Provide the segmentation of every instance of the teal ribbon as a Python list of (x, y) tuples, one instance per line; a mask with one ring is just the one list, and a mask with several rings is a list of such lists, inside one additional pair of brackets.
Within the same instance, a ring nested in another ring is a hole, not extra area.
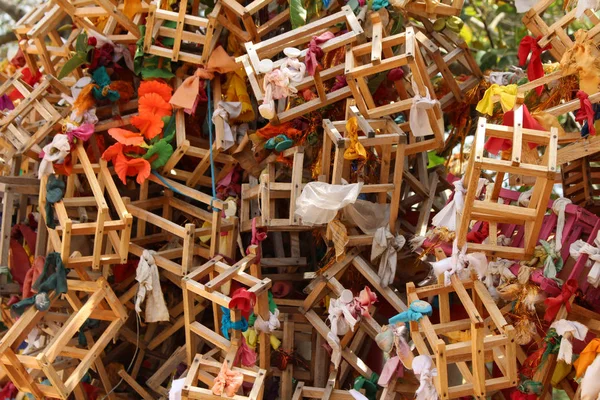
[(65, 183), (54, 175), (50, 175), (47, 182), (46, 189), (46, 205), (45, 203), (46, 221), (47, 227), (51, 229), (55, 229), (56, 225), (54, 218), (54, 212), (53, 205), (63, 199), (65, 188)]
[(377, 11), (382, 8), (387, 8), (389, 5), (389, 1), (387, 0), (373, 0), (372, 6), (372, 10), (375, 11)]
[(429, 316), (432, 315), (432, 308), (430, 304), (422, 300), (417, 300), (412, 302), (407, 310), (389, 319), (389, 324), (394, 325), (401, 322), (407, 323), (411, 321), (417, 322), (425, 315)]
[(230, 311), (228, 308), (221, 306), (221, 311), (222, 309), (223, 315), (221, 321), (221, 331), (224, 337), (228, 340), (230, 339), (229, 330), (233, 329), (234, 330), (238, 330), (244, 332), (248, 329), (248, 321), (243, 317), (238, 321), (232, 322), (230, 316)]

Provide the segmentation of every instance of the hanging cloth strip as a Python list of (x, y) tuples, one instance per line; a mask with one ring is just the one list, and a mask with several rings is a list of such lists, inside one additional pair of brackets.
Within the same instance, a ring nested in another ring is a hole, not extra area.
[(344, 159), (349, 160), (357, 160), (355, 159), (364, 160), (368, 157), (365, 149), (358, 139), (358, 122), (356, 117), (351, 117), (346, 123), (346, 127), (348, 138), (350, 139), (350, 143), (348, 147), (344, 152)]
[(279, 309), (276, 309), (274, 313), (269, 311), (269, 317), (267, 321), (263, 320), (261, 316), (258, 314), (254, 323), (254, 327), (256, 331), (265, 333), (270, 335), (274, 331), (280, 327), (280, 322), (278, 318), (280, 313), (279, 314)]
[(238, 67), (234, 59), (228, 55), (226, 51), (219, 45), (211, 54), (206, 66), (201, 66), (195, 71), (193, 76), (186, 78), (182, 84), (177, 89), (169, 101), (173, 106), (189, 110), (194, 111), (197, 104), (201, 87), (201, 81), (206, 80), (210, 80), (214, 78), (215, 73), (223, 74), (237, 70)]
[[(588, 343), (584, 349), (580, 354), (578, 359), (572, 363), (576, 370), (576, 378), (581, 378), (584, 374), (588, 368), (594, 361), (597, 357), (598, 353), (600, 353), (600, 338), (594, 338)], [(596, 379), (597, 377), (600, 375), (596, 375)]]
[(319, 61), (323, 56), (324, 52), (320, 46), (329, 40), (334, 38), (335, 36), (332, 32), (327, 31), (322, 34), (318, 36), (313, 36), (309, 44), (305, 58), (306, 69), (310, 76), (314, 76), (316, 71), (319, 66)]
[[(261, 259), (261, 252), (262, 254), (260, 243), (267, 238), (267, 232), (258, 229), (256, 225), (258, 217), (254, 217), (252, 221), (252, 230), (251, 245), (255, 245), (258, 246), (256, 252), (256, 257), (254, 261), (255, 264), (259, 264)], [(250, 252), (249, 247), (246, 251), (247, 256)]]
[(241, 311), (243, 316), (247, 318), (254, 307), (256, 303), (256, 295), (254, 292), (250, 292), (245, 288), (239, 288), (234, 291), (228, 306), (229, 308), (234, 310), (236, 309)]
[(240, 342), (240, 345), (237, 350), (233, 363), (234, 366), (239, 365), (246, 367), (252, 367), (256, 364), (257, 356), (256, 352), (247, 345), (246, 340), (243, 335)]
[(556, 333), (561, 336), (560, 347), (558, 354), (557, 361), (563, 361), (571, 365), (573, 354), (572, 338), (579, 340), (584, 340), (588, 332), (588, 328), (579, 322), (562, 319), (552, 323), (551, 328), (555, 329)]
[(415, 357), (412, 365), (414, 374), (418, 376), (419, 380), (419, 386), (415, 393), (416, 400), (436, 400), (439, 398), (433, 380), (437, 375), (437, 371), (431, 358), (429, 355), (420, 355)]
[(558, 285), (562, 285), (563, 281), (557, 277), (558, 273), (562, 270), (564, 264), (560, 252), (555, 250), (556, 244), (552, 242), (547, 242), (543, 240), (540, 240), (534, 251), (534, 256), (538, 257), (544, 266), (543, 273), (544, 277), (554, 280)]
[(464, 274), (469, 270), (473, 270), (477, 273), (478, 279), (483, 280), (485, 276), (487, 268), (487, 259), (484, 253), (480, 252), (467, 254), (467, 244), (459, 251), (457, 247), (457, 241), (454, 239), (452, 256), (442, 260), (432, 263), (432, 267), (436, 276), (444, 274), (446, 286), (450, 285), (452, 275), (456, 274), (460, 279), (464, 279)]
[(229, 330), (238, 330), (244, 333), (248, 328), (248, 321), (243, 317), (238, 321), (232, 322), (230, 316), (230, 311), (228, 308), (221, 306), (222, 313), (223, 313), (221, 321), (222, 326), (221, 327), (221, 331), (224, 337), (228, 340), (230, 339)]
[(565, 306), (567, 311), (570, 312), (571, 308), (570, 299), (573, 294), (575, 294), (578, 288), (577, 281), (573, 279), (570, 279), (563, 285), (561, 293), (557, 297), (547, 298), (544, 302), (547, 308), (544, 317), (545, 321), (552, 322), (555, 318), (562, 305)]
[[(411, 83), (414, 94), (412, 100), (412, 104), (410, 109), (409, 124), (412, 134), (416, 137), (422, 137), (433, 134), (433, 128), (431, 125), (427, 111), (440, 104), (437, 99), (432, 99), (428, 88), (425, 86), (425, 95), (421, 96), (417, 85), (413, 77)], [(441, 122), (442, 126), (440, 126), (442, 133), (443, 131), (443, 122)], [(441, 124), (439, 120), (437, 124)]]
[(494, 107), (493, 97), (497, 95), (500, 97), (500, 103), (504, 113), (513, 109), (516, 102), (517, 88), (516, 84), (501, 86), (493, 83), (486, 91), (482, 99), (477, 103), (476, 109), (478, 112), (492, 116)]
[(570, 256), (577, 260), (583, 254), (590, 255), (586, 263), (586, 267), (591, 267), (587, 277), (587, 281), (596, 288), (600, 285), (600, 232), (594, 240), (594, 246), (591, 245), (580, 239), (571, 244), (570, 249)]
[(395, 278), (397, 265), (397, 255), (404, 246), (407, 240), (400, 234), (393, 236), (388, 227), (379, 227), (373, 237), (370, 259), (372, 263), (380, 256), (378, 274), (381, 279), (380, 284), (384, 288), (390, 285)]
[(565, 212), (567, 205), (572, 204), (572, 201), (569, 199), (564, 197), (560, 197), (554, 201), (552, 207), (552, 211), (558, 216), (557, 221), (556, 233), (555, 238), (555, 250), (558, 254), (562, 249), (563, 233), (565, 221)]
[(53, 138), (52, 142), (45, 146), (40, 154), (41, 159), (38, 171), (38, 179), (50, 175), (54, 173), (53, 163), (63, 163), (70, 152), (71, 145), (68, 136), (64, 134), (56, 134)]
[(223, 126), (224, 130), (223, 135), (224, 146), (223, 147), (225, 151), (232, 147), (235, 143), (235, 138), (232, 132), (232, 129), (230, 125), (230, 119), (235, 119), (240, 115), (242, 108), (242, 104), (239, 102), (230, 102), (218, 101), (212, 115), (212, 122), (216, 124), (217, 117), (221, 117), (223, 121)]
[(225, 91), (225, 98), (227, 102), (241, 102), (241, 108), (240, 113), (238, 116), (231, 119), (231, 123), (241, 123), (254, 121), (256, 119), (252, 105), (252, 102), (249, 95), (245, 81), (245, 77), (246, 75), (242, 67), (228, 74), (224, 85)]
[(145, 322), (149, 323), (169, 321), (170, 317), (164, 298), (160, 283), (160, 278), (157, 266), (153, 256), (155, 253), (154, 251), (144, 250), (138, 264), (136, 271), (136, 279), (139, 283), (138, 291), (136, 295), (135, 305), (135, 309), (138, 314), (141, 313), (141, 305), (146, 299), (145, 314)]
[(594, 124), (595, 118), (595, 113), (592, 105), (586, 92), (580, 90), (577, 92), (577, 96), (580, 102), (580, 107), (576, 114), (576, 121), (584, 124), (581, 133), (582, 137), (587, 135), (588, 132), (591, 136), (595, 136), (596, 132)]
[(54, 220), (54, 210), (53, 205), (58, 202), (62, 200), (66, 186), (63, 180), (51, 174), (47, 181), (46, 190), (46, 202), (45, 206), (46, 218), (46, 224), (48, 228), (53, 229), (57, 226)]
[[(544, 71), (541, 59), (541, 53), (552, 48), (550, 44), (542, 48), (539, 46), (538, 41), (542, 37), (535, 38), (531, 36), (526, 36), (521, 41), (519, 47), (518, 54), (520, 66), (524, 66), (529, 55), (531, 55), (527, 69), (528, 80), (531, 82), (544, 76)], [(541, 85), (535, 88), (539, 97), (542, 94), (544, 87)]]

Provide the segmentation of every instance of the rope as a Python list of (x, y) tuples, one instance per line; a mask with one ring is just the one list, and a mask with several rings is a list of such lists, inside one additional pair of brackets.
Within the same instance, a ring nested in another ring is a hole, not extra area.
[(167, 188), (176, 193), (187, 197), (191, 197), (186, 195), (174, 187), (170, 184), (169, 184), (167, 180), (155, 170), (152, 170), (152, 174), (158, 178)]

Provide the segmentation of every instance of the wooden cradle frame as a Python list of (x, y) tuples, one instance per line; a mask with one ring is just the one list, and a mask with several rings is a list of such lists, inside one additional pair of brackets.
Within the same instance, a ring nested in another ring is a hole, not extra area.
[[(38, 311), (34, 306), (27, 309), (0, 341), (0, 363), (7, 372), (11, 380), (19, 390), (33, 394), (36, 399), (42, 399), (50, 397), (66, 400), (92, 365), (101, 363), (99, 356), (110, 341), (115, 337), (127, 318), (124, 308), (112, 291), (106, 280), (100, 278), (97, 282), (68, 280), (68, 291), (64, 296), (74, 311), (70, 316), (65, 316), (65, 323), (44, 350), (35, 356), (17, 354), (16, 350), (31, 330), (44, 318), (54, 318), (53, 313)], [(92, 318), (111, 322), (89, 350), (78, 348), (70, 342), (88, 318)], [(54, 362), (59, 356), (82, 361), (67, 379), (62, 378), (58, 372), (58, 362)], [(50, 381), (51, 387), (35, 382), (38, 370)], [(82, 303), (76, 292), (84, 292), (89, 296), (86, 302)], [(51, 304), (55, 304), (59, 297), (52, 291), (49, 295)]]
[[(574, 43), (567, 33), (567, 28), (576, 18), (575, 14), (576, 10), (575, 8), (568, 12), (557, 21), (549, 25), (543, 20), (541, 16), (554, 2), (554, 0), (543, 0), (536, 3), (523, 17), (522, 21), (535, 37), (541, 37), (538, 41), (538, 45), (543, 48), (550, 44), (552, 48), (548, 50), (552, 55), (556, 61), (560, 61), (564, 53), (569, 49), (573, 47)], [(588, 32), (588, 37), (592, 39), (596, 46), (600, 44), (600, 19), (592, 9), (586, 9), (585, 14), (594, 26)]]
[[(393, 103), (381, 106), (376, 106), (367, 84), (368, 77), (375, 74), (389, 71), (395, 68), (407, 66), (409, 69), (421, 96), (425, 96), (428, 89), (431, 98), (435, 100), (435, 93), (427, 72), (419, 47), (413, 27), (408, 27), (405, 32), (389, 37), (383, 37), (382, 23), (375, 18), (373, 25), (374, 33), (374, 41), (357, 46), (347, 47), (345, 69), (347, 81), (358, 108), (365, 118), (378, 118), (395, 114), (407, 112), (411, 107), (413, 101), (402, 80), (395, 81), (394, 85), (401, 100)], [(414, 143), (422, 151), (430, 150), (441, 147), (444, 143), (443, 132), (437, 123), (443, 118), (440, 105), (436, 104), (435, 106), (427, 110), (428, 119), (433, 131), (433, 138)], [(397, 46), (404, 46), (401, 54), (395, 55), (392, 49)], [(363, 65), (361, 61), (365, 56), (371, 61)], [(412, 154), (409, 149), (413, 141), (409, 139), (408, 154)]]
[[(126, 208), (125, 204), (116, 186), (105, 161), (101, 160), (97, 163), (91, 163), (83, 146), (82, 142), (78, 142), (71, 154), (73, 166), (73, 173), (67, 177), (66, 187), (63, 199), (53, 205), (59, 222), (55, 229), (48, 229), (49, 245), (56, 251), (60, 252), (65, 267), (85, 267), (90, 266), (97, 270), (100, 266), (126, 262), (127, 258), (133, 218)], [(94, 235), (93, 254), (89, 256), (71, 256), (71, 244), (72, 236), (85, 236)], [(93, 222), (79, 222), (70, 218), (67, 207), (91, 207), (96, 209), (97, 213)], [(48, 176), (41, 180), (39, 199), (40, 211), (42, 218), (41, 223), (47, 223), (45, 208)], [(76, 175), (83, 174), (92, 192), (92, 196), (86, 197), (75, 197), (75, 189), (82, 183)], [(115, 208), (116, 219), (112, 220), (105, 194), (105, 192)]]
[[(262, 102), (264, 98), (264, 93), (262, 84), (264, 75), (259, 72), (259, 62), (264, 59), (270, 59), (279, 54), (287, 47), (300, 46), (309, 43), (315, 35), (328, 31), (336, 33), (342, 30), (337, 26), (342, 23), (346, 25), (347, 32), (320, 45), (321, 50), (326, 53), (356, 42), (364, 33), (362, 28), (354, 13), (348, 6), (343, 6), (340, 11), (298, 28), (259, 43), (247, 42), (245, 44), (247, 55), (237, 58), (243, 65), (257, 101)], [(277, 114), (271, 121), (282, 123), (344, 99), (351, 95), (350, 89), (345, 87), (326, 94), (323, 82), (334, 78), (344, 73), (344, 65), (340, 64), (324, 70), (317, 69), (314, 76), (306, 75), (301, 82), (292, 84), (298, 91), (315, 87), (318, 97), (296, 106), (290, 106), (291, 98), (285, 98), (277, 101)], [(274, 62), (274, 69), (279, 68), (285, 59), (285, 57)], [(308, 49), (304, 49), (298, 58), (303, 62)]]
[[(205, 204), (211, 204), (211, 197), (167, 178), (159, 179), (156, 175), (151, 175), (141, 188), (140, 199), (127, 204), (127, 209), (137, 220), (137, 231), (129, 246), (129, 252), (140, 257), (145, 247), (149, 245), (177, 238), (182, 239), (182, 246), (158, 252), (153, 256), (158, 266), (180, 277), (187, 275), (193, 268), (193, 255), (208, 259), (221, 252), (231, 257), (235, 249), (237, 223), (222, 219), (220, 214), (225, 206), (219, 199), (212, 202), (214, 207), (220, 207), (211, 212), (202, 209), (174, 196), (171, 188), (187, 197), (197, 200)], [(195, 219), (208, 222), (212, 225), (206, 228), (198, 227), (193, 223), (187, 223), (181, 226), (172, 221), (174, 211), (178, 212), (191, 220)], [(164, 196), (148, 199), (148, 181), (165, 186)], [(197, 238), (210, 234), (210, 247), (206, 248), (195, 243)], [(228, 232), (228, 239), (226, 247), (221, 250), (220, 237), (221, 232)], [(160, 232), (148, 235), (145, 230), (147, 223), (159, 228)], [(171, 260), (181, 258), (180, 264)], [(155, 210), (161, 210), (161, 215), (154, 213)]]
[[(220, 0), (214, 8), (217, 9), (217, 21), (221, 24), (238, 39), (243, 42), (258, 42), (266, 35), (285, 23), (289, 20), (290, 12), (289, 8), (278, 14), (263, 25), (258, 26), (255, 21), (254, 17), (260, 11), (268, 7), (272, 0), (255, 0), (245, 6), (234, 0)], [(220, 11), (216, 8), (220, 6)]]
[[(150, 9), (148, 14), (144, 42), (144, 52), (169, 59), (173, 61), (181, 61), (196, 64), (205, 64), (217, 42), (222, 27), (215, 23), (214, 13), (208, 18), (185, 14), (189, 0), (183, 0), (179, 3), (179, 12), (164, 10), (160, 8), (160, 2), (157, 0), (150, 4)], [(154, 39), (159, 37), (174, 38), (174, 44), (172, 48), (163, 47), (153, 44)], [(183, 41), (204, 46), (200, 55), (182, 49)], [(165, 21), (177, 22), (177, 28), (169, 28), (162, 25)], [(203, 29), (207, 33), (197, 33), (193, 31)], [(194, 28), (186, 31), (186, 25)]]
[[(82, 29), (73, 29), (64, 43), (62, 38), (57, 30), (60, 24), (67, 14), (61, 6), (52, 2), (48, 2), (42, 6), (34, 8), (16, 23), (14, 30), (28, 68), (33, 72), (42, 67), (44, 73), (57, 77), (59, 69), (71, 56), (76, 40)], [(80, 67), (71, 72), (74, 78), (73, 83), (82, 76)], [(48, 38), (50, 43), (45, 43)], [(70, 80), (65, 79), (65, 83)]]
[[(211, 144), (204, 144), (199, 142), (197, 138), (186, 135), (185, 120), (185, 114), (183, 109), (175, 109), (173, 117), (175, 118), (176, 130), (175, 142), (176, 146), (171, 156), (162, 169), (163, 173), (170, 176), (173, 179), (185, 181), (187, 186), (192, 187), (199, 185), (210, 187), (212, 186), (211, 176), (204, 175), (210, 171), (210, 151), (207, 147)], [(224, 143), (224, 126), (225, 122), (221, 116), (216, 116), (214, 123), (214, 141), (212, 147), (213, 162), (217, 165), (221, 165), (214, 180), (217, 182), (226, 176), (234, 167), (237, 163), (236, 159), (225, 152)], [(177, 168), (179, 162), (185, 156), (200, 159), (193, 171), (190, 172)], [(222, 98), (220, 79), (214, 79), (211, 83), (213, 90), (213, 97), (217, 102)], [(178, 85), (181, 85), (183, 81), (177, 77)]]
[[(360, 193), (378, 193), (378, 204), (388, 204), (388, 193), (391, 192), (389, 225), (391, 231), (395, 232), (399, 209), (407, 139), (405, 134), (390, 117), (374, 120), (366, 120), (356, 106), (349, 106), (350, 115), (357, 118), (358, 130), (363, 132), (363, 136), (359, 136), (358, 140), (364, 147), (376, 151), (381, 158), (381, 169), (378, 184), (364, 184)], [(323, 119), (324, 132), (321, 165), (324, 174), (319, 179), (335, 185), (342, 185), (342, 177), (350, 182), (350, 162), (344, 159), (344, 151), (349, 146), (351, 141), (347, 136), (346, 121), (337, 121), (333, 122), (328, 119)], [(391, 175), (392, 152), (394, 155), (394, 171)], [(333, 164), (331, 160), (331, 152), (333, 146), (335, 150)], [(331, 172), (329, 165), (333, 165), (333, 171)]]
[[(558, 137), (557, 129), (553, 127), (551, 132), (533, 130), (522, 128), (523, 106), (517, 103), (513, 127), (487, 123), (484, 117), (479, 118), (473, 147), (475, 151), (471, 155), (464, 178), (464, 185), (467, 190), (464, 208), (457, 216), (460, 221), (457, 231), (458, 248), (462, 248), (466, 244), (469, 251), (482, 251), (489, 255), (512, 259), (524, 259), (533, 253), (551, 192), (556, 172), (556, 160)], [(496, 245), (493, 241), (490, 245), (465, 242), (471, 220), (486, 221), (490, 222), (490, 232), (495, 231), (497, 223), (507, 222), (525, 225), (524, 248)], [(529, 207), (510, 206), (497, 203), (503, 179), (506, 172), (537, 177)], [(503, 160), (484, 157), (484, 145), (487, 136), (513, 140), (510, 160)], [(486, 201), (476, 200), (477, 183), (482, 170), (498, 171), (491, 194)], [(521, 163), (522, 146), (529, 142), (547, 146), (542, 165)]]
[[(295, 215), (296, 201), (303, 189), (302, 179), (304, 156), (304, 147), (296, 146), (281, 152), (282, 157), (293, 159), (291, 182), (275, 182), (276, 176), (276, 161), (268, 162), (266, 170), (260, 177), (260, 184), (255, 186), (248, 184), (242, 184), (242, 201), (240, 219), (241, 231), (251, 231), (253, 219), (257, 218), (256, 227), (267, 227), (271, 230), (283, 231), (294, 230), (308, 230), (309, 228), (301, 225), (300, 219)], [(277, 204), (279, 199), (289, 199), (289, 216), (282, 218), (276, 216)], [(251, 202), (257, 200), (260, 205), (260, 215), (252, 218), (250, 212)]]
[[(254, 293), (257, 299), (255, 307), (256, 314), (261, 316), (266, 322), (269, 318), (268, 292), (272, 282), (267, 278), (260, 279), (259, 267), (255, 263), (257, 246), (251, 246), (249, 254), (241, 260), (231, 266), (224, 263), (222, 256), (217, 256), (184, 277), (182, 281), (182, 288), (184, 292), (184, 302), (186, 346), (188, 365), (192, 365), (198, 337), (208, 341), (226, 353), (225, 359), (231, 367), (241, 340), (241, 332), (233, 329), (230, 336), (232, 340), (227, 340), (219, 334), (221, 313), (219, 305), (228, 309), (231, 297), (220, 292), (221, 287), (234, 280), (248, 287), (248, 291)], [(192, 312), (195, 302), (199, 298), (202, 302), (205, 298), (212, 303), (214, 322), (214, 331), (196, 321), (196, 313)], [(270, 345), (269, 336), (261, 331), (260, 336), (259, 365), (262, 368), (269, 368), (270, 362)], [(233, 322), (238, 321), (242, 318), (241, 311), (237, 310), (230, 310), (230, 317)], [(205, 285), (198, 282), (207, 275), (210, 279)], [(252, 274), (244, 272), (249, 267)]]
[[(124, 2), (116, 5), (110, 0), (86, 0), (82, 1), (68, 0), (51, 0), (54, 2), (73, 19), (74, 23), (87, 29), (102, 34), (112, 41), (119, 44), (134, 44), (142, 37), (138, 25), (142, 25), (142, 19), (149, 9), (148, 3), (142, 0), (141, 9), (131, 20), (124, 13)], [(96, 26), (102, 19), (106, 19), (106, 23), (104, 29), (100, 32)]]
[(440, 17), (459, 16), (463, 8), (464, 0), (445, 0), (435, 4), (431, 4), (426, 0), (411, 0), (404, 6), (403, 10), (416, 17), (431, 19), (436, 19)]
[(18, 90), (24, 97), (14, 108), (0, 119), (0, 148), (4, 149), (5, 163), (14, 156), (25, 155), (36, 160), (41, 149), (38, 144), (51, 133), (55, 125), (66, 115), (69, 110), (59, 110), (53, 105), (54, 101), (60, 99), (59, 95), (51, 94), (50, 89), (70, 95), (70, 91), (67, 87), (49, 74), (34, 89), (20, 80), (21, 73), (17, 72), (0, 86), (0, 96), (7, 94), (13, 89)]
[[(453, 274), (450, 287), (444, 285), (443, 276), (438, 277), (438, 284), (416, 288), (413, 282), (407, 283), (407, 299), (410, 303), (433, 296), (439, 296), (439, 324), (432, 324), (429, 316), (423, 316), (418, 322), (410, 321), (411, 336), (419, 354), (431, 356), (438, 370), (435, 385), (439, 396), (442, 400), (468, 396), (484, 399), (491, 392), (516, 386), (518, 378), (517, 374), (515, 328), (507, 322), (483, 283), (472, 275), (469, 280), (463, 281)], [(451, 322), (449, 293), (456, 293), (469, 318)], [(471, 337), (470, 341), (447, 344), (437, 335), (470, 329)], [(448, 386), (448, 364), (456, 364), (466, 383), (458, 386)], [(487, 378), (488, 373), (485, 363), (490, 361), (495, 362), (503, 377)], [(437, 260), (446, 258), (441, 249), (436, 249)], [(466, 363), (471, 362), (471, 369)], [(467, 290), (471, 290), (471, 297)]]

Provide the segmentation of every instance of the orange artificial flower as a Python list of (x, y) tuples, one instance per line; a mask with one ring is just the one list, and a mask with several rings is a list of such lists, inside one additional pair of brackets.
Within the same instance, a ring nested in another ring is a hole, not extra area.
[(138, 102), (140, 115), (155, 114), (161, 118), (165, 116), (170, 116), (172, 113), (172, 108), (171, 104), (164, 100), (159, 94), (155, 93), (148, 93), (141, 97), (140, 97)]
[(124, 149), (124, 145), (120, 143), (116, 143), (116, 144), (110, 146), (106, 149), (102, 155), (102, 159), (113, 162), (113, 165), (118, 154), (122, 154)]
[(122, 153), (116, 155), (116, 157), (113, 163), (117, 175), (125, 185), (126, 183), (126, 176), (135, 176), (137, 184), (143, 184), (146, 179), (150, 176), (151, 170), (151, 166), (149, 162), (142, 158), (133, 158), (129, 159)]
[(139, 133), (132, 132), (128, 130), (120, 128), (112, 128), (108, 130), (109, 135), (113, 137), (116, 141), (124, 145), (140, 145), (144, 143), (143, 136)]
[(142, 134), (148, 139), (152, 139), (153, 138), (162, 132), (164, 126), (164, 122), (158, 115), (154, 114), (146, 114), (132, 117), (131, 122), (135, 127), (139, 129)]
[(160, 96), (168, 103), (171, 98), (173, 89), (167, 84), (154, 80), (144, 81), (140, 84), (138, 91), (138, 97), (142, 97), (147, 94), (152, 93), (158, 94)]

